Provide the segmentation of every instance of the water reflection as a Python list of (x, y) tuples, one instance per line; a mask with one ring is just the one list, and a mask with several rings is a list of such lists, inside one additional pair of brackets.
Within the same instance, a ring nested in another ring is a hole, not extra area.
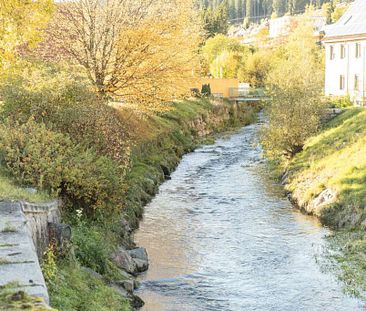
[(280, 187), (267, 177), (256, 138), (259, 125), (251, 125), (232, 135), (221, 138), (213, 146), (205, 146), (186, 156), (170, 180), (162, 186), (159, 194), (146, 209), (145, 218), (135, 238), (137, 243), (147, 248), (151, 261), (150, 270), (142, 278), (142, 286), (139, 293), (146, 303), (144, 311), (186, 311), (223, 310), (227, 311), (274, 310), (288, 311), (329, 310), (335, 311), (362, 310), (357, 300), (345, 296), (332, 275), (322, 273), (315, 259), (320, 253), (325, 242), (323, 238), (327, 231), (314, 218), (305, 216), (293, 209), (285, 197)]

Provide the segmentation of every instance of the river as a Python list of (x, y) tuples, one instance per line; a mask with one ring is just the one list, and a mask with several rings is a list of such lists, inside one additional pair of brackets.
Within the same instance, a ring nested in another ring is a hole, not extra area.
[(143, 311), (287, 311), (349, 311), (364, 309), (359, 301), (342, 293), (342, 286), (331, 273), (323, 273), (317, 260), (326, 245), (324, 237), (329, 231), (320, 225), (316, 219), (302, 214), (292, 207), (283, 194), (281, 187), (268, 177), (261, 149), (257, 143), (257, 134), (260, 124), (252, 124), (235, 133), (222, 136), (212, 145), (204, 146), (185, 156), (170, 180), (164, 183), (155, 199), (146, 207), (144, 219), (135, 235), (136, 243), (147, 248), (150, 259), (150, 269), (141, 278), (141, 288), (137, 293), (146, 302)]

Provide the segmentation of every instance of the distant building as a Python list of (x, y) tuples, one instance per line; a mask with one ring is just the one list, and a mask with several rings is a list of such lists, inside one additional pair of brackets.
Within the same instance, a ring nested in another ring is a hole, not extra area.
[(356, 0), (337, 23), (327, 26), (324, 30), (325, 34), (323, 41), (325, 47), (326, 57), (325, 94), (328, 96), (348, 96), (359, 106), (365, 106), (366, 78), (366, 0)]
[[(303, 15), (296, 15), (294, 16), (285, 16), (269, 20), (269, 38), (273, 38), (272, 39), (280, 37), (285, 37), (289, 35), (293, 30), (299, 22), (299, 18)], [(310, 19), (314, 28), (314, 36), (318, 36), (321, 29), (325, 26), (326, 22), (326, 17), (322, 16), (322, 11), (315, 11), (313, 15), (309, 16), (309, 20)]]

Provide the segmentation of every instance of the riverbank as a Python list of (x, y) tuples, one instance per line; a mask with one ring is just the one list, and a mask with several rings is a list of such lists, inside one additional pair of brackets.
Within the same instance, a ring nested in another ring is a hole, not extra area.
[(296, 155), (287, 167), (282, 181), (285, 185), (285, 189), (290, 193), (291, 200), (304, 212), (317, 216), (323, 224), (336, 230), (334, 235), (330, 240), (334, 253), (330, 256), (340, 264), (340, 278), (345, 282), (347, 290), (352, 294), (361, 295), (366, 288), (366, 269), (364, 264), (366, 244), (366, 235), (364, 231), (366, 223), (366, 156), (366, 113), (365, 109), (351, 108), (329, 122), (321, 132), (308, 140), (303, 151)]
[[(79, 306), (79, 300), (86, 301), (96, 295), (102, 299), (96, 299), (95, 303), (102, 305), (108, 305), (108, 299), (101, 294), (103, 288), (101, 282), (113, 287), (112, 301), (117, 305), (115, 294), (118, 293), (130, 299), (132, 306), (138, 308), (142, 302), (132, 294), (138, 285), (134, 278), (138, 273), (146, 270), (148, 266), (143, 249), (139, 249), (139, 254), (132, 254), (130, 250), (136, 248), (132, 239), (133, 231), (137, 228), (143, 213), (143, 208), (153, 197), (158, 190), (160, 184), (166, 179), (179, 163), (182, 156), (200, 144), (211, 141), (210, 134), (235, 128), (253, 122), (260, 107), (246, 104), (233, 104), (225, 102), (217, 103), (207, 99), (197, 99), (186, 101), (176, 102), (172, 110), (161, 114), (138, 119), (130, 136), (134, 138), (134, 145), (132, 149), (131, 164), (126, 176), (124, 199), (124, 207), (121, 215), (117, 213), (100, 212), (94, 220), (88, 221), (74, 221), (69, 216), (66, 220), (72, 224), (73, 236), (74, 259), (66, 258), (58, 264), (56, 276), (49, 283), (51, 304), (57, 309), (64, 310)], [(109, 310), (128, 310), (124, 304), (117, 308), (111, 304)], [(94, 282), (100, 285), (93, 287)]]
[(349, 297), (342, 292), (342, 286), (331, 273), (323, 273), (317, 261), (321, 251), (326, 245), (324, 238), (330, 231), (320, 225), (317, 219), (302, 214), (294, 209), (283, 193), (282, 187), (271, 179), (262, 156), (262, 150), (258, 144), (258, 135), (263, 124), (255, 123), (217, 139), (214, 144), (200, 147), (185, 156), (169, 180), (162, 185), (158, 194), (146, 208), (139, 230), (134, 235), (139, 245), (147, 247), (151, 261), (149, 271), (141, 276), (141, 287), (137, 293), (147, 302), (142, 311), (169, 311), (173, 310), (188, 311), (197, 310), (204, 311), (217, 310), (234, 311), (251, 310), (277, 310), (280, 305), (282, 310), (293, 311), (322, 310), (326, 311), (341, 310), (361, 310), (357, 300)]

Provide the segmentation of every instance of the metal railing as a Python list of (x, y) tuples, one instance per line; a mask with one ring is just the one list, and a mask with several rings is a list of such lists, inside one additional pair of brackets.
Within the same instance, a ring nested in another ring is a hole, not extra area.
[(230, 88), (229, 91), (229, 97), (232, 98), (249, 98), (247, 99), (254, 98), (265, 98), (266, 96), (264, 90), (259, 88), (256, 89), (252, 88)]

